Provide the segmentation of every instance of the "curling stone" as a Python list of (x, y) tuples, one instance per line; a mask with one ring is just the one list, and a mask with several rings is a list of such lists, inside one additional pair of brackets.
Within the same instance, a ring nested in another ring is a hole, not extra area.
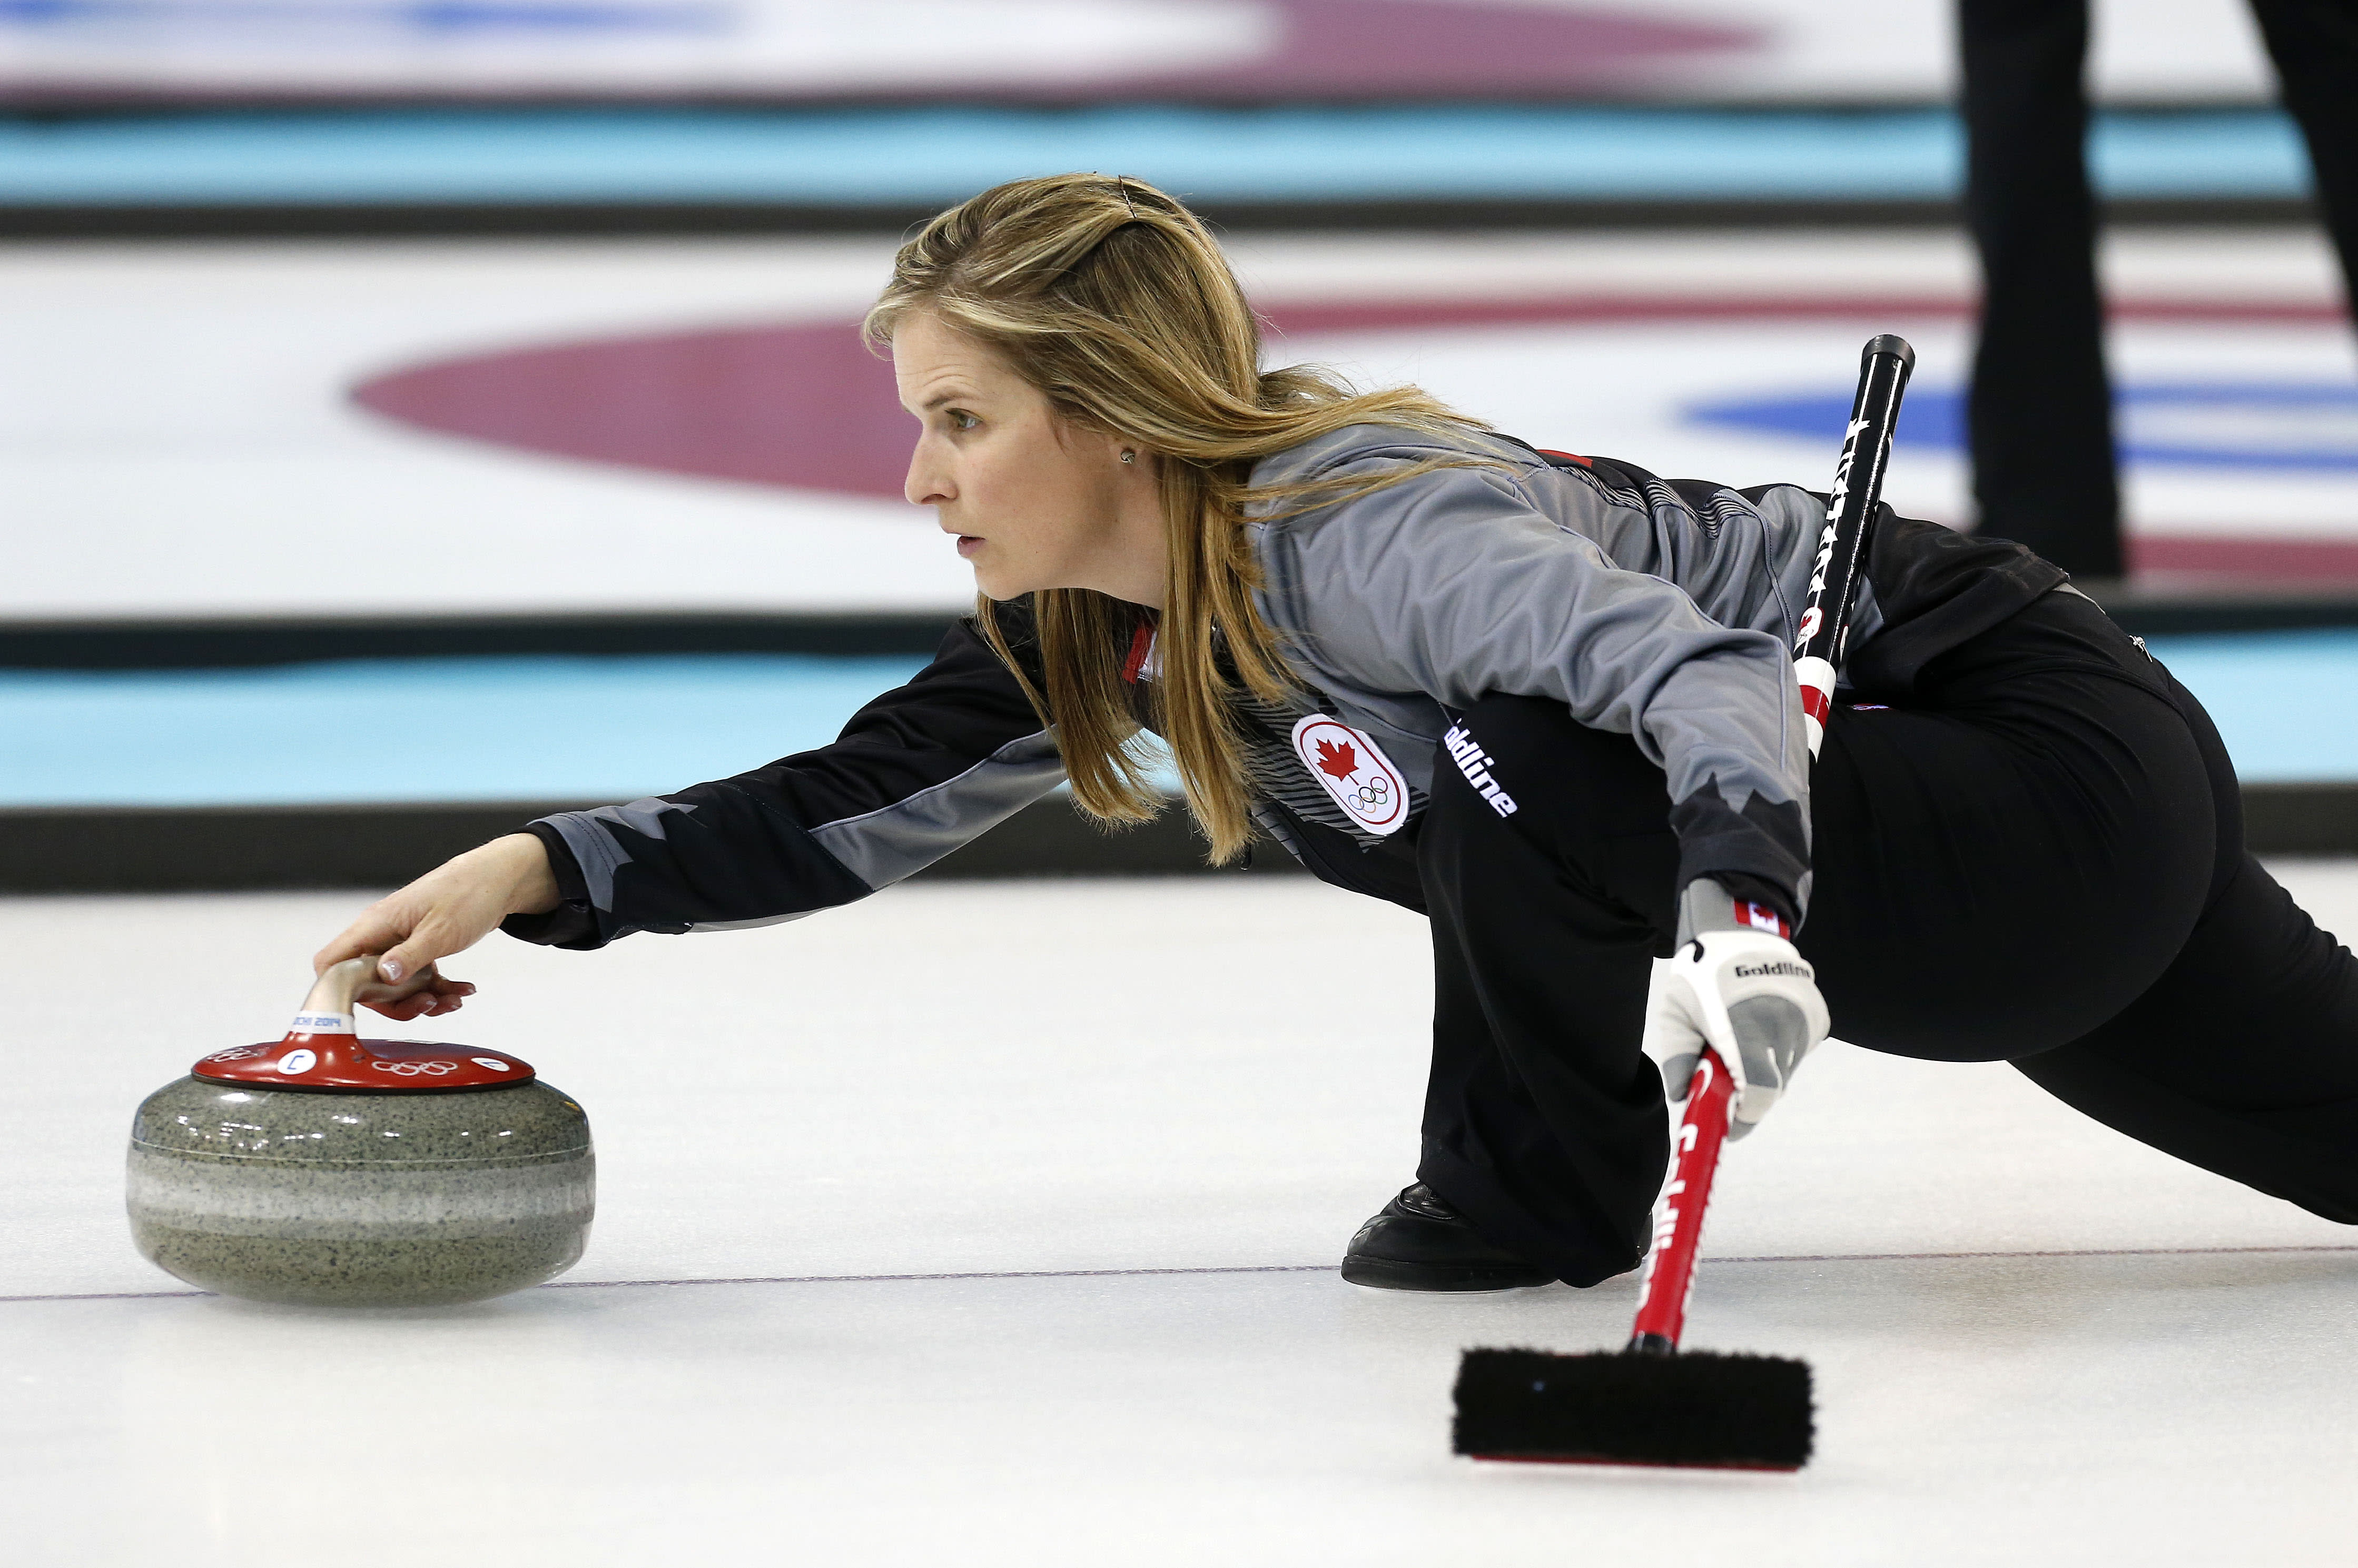
[(374, 970), (373, 957), (337, 964), (319, 978), (283, 1041), (218, 1051), (148, 1098), (136, 1111), (128, 1152), (128, 1215), (140, 1253), (182, 1281), (224, 1294), (268, 1302), (352, 1306), (414, 1306), (476, 1301), (528, 1287), (563, 1272), (581, 1257), (594, 1209), (594, 1155), (584, 1110), (512, 1055), (459, 1045), (357, 1038), (352, 999)]

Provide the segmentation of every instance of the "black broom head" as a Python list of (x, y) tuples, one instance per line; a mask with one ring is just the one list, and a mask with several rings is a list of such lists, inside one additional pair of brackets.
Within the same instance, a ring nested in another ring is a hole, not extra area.
[(1465, 1351), (1455, 1391), (1454, 1452), (1487, 1459), (1793, 1470), (1808, 1462), (1813, 1444), (1812, 1377), (1805, 1361), (1750, 1355), (1696, 1352), (1659, 1356), (1630, 1351), (1563, 1355), (1525, 1348), (1480, 1348)]

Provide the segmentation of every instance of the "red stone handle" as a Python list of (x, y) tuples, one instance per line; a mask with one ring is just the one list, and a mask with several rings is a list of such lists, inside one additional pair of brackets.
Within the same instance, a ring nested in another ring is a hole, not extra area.
[[(200, 1058), (190, 1076), (208, 1082), (319, 1091), (402, 1092), (504, 1087), (534, 1081), (532, 1065), (506, 1054), (458, 1044), (358, 1038), (352, 1011), (357, 993), (373, 979), (377, 957), (372, 955), (342, 960), (319, 975), (282, 1040), (233, 1047)], [(421, 968), (420, 981), (432, 976), (431, 965)]]

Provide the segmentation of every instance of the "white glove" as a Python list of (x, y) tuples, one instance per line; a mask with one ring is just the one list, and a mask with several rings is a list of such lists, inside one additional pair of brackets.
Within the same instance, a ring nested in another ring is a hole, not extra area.
[(1782, 921), (1755, 905), (1739, 905), (1710, 879), (1697, 879), (1682, 897), (1681, 945), (1671, 958), (1655, 961), (1642, 1048), (1661, 1070), (1670, 1103), (1677, 1107), (1686, 1099), (1701, 1051), (1708, 1044), (1726, 1065), (1734, 1086), (1729, 1136), (1741, 1139), (1758, 1124), (1784, 1091), (1800, 1061), (1829, 1033), (1829, 1012), (1814, 983), (1814, 972), (1782, 933)]

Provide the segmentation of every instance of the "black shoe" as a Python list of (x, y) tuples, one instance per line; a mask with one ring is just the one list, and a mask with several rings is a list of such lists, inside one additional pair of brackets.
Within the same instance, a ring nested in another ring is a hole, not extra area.
[(1347, 1281), (1371, 1288), (1433, 1292), (1486, 1292), (1552, 1283), (1554, 1276), (1481, 1238), (1473, 1227), (1421, 1182), (1405, 1188), (1360, 1228), (1350, 1242), (1339, 1271)]

